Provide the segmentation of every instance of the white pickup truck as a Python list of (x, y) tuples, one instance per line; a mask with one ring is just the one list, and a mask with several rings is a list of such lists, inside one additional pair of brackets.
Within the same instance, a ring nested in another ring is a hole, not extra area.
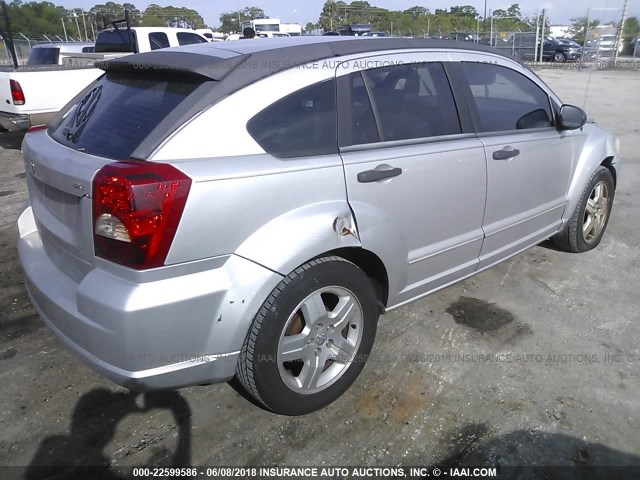
[(105, 71), (92, 67), (96, 61), (109, 59), (131, 54), (195, 43), (207, 43), (208, 39), (192, 30), (162, 27), (133, 27), (129, 30), (124, 28), (103, 30), (96, 36), (95, 53), (80, 53), (66, 57), (62, 65), (29, 65), (17, 68), (9, 67), (0, 67), (0, 128), (13, 131), (25, 130), (35, 125), (44, 124), (85, 87), (102, 75)]

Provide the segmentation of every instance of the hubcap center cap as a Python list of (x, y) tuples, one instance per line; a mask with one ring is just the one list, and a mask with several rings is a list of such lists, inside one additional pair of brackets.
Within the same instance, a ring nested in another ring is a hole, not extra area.
[(320, 346), (321, 346), (326, 342), (327, 338), (327, 334), (323, 332), (317, 335), (315, 339), (317, 345)]

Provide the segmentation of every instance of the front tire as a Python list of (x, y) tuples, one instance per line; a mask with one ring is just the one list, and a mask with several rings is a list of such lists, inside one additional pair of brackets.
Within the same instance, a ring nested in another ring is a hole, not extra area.
[(567, 59), (566, 55), (562, 52), (556, 52), (553, 57), (553, 60), (556, 62), (563, 63), (567, 61)]
[(371, 282), (364, 272), (352, 263), (339, 257), (323, 257), (306, 263), (284, 278), (265, 301), (254, 320), (240, 354), (237, 377), (246, 391), (269, 410), (286, 415), (303, 415), (327, 406), (343, 394), (359, 375), (373, 346), (379, 313), (375, 293)]
[(613, 177), (610, 171), (605, 167), (599, 166), (595, 171), (583, 192), (580, 200), (573, 215), (563, 230), (551, 239), (555, 246), (567, 252), (580, 253), (594, 249), (598, 246), (607, 227), (613, 203), (615, 190)]

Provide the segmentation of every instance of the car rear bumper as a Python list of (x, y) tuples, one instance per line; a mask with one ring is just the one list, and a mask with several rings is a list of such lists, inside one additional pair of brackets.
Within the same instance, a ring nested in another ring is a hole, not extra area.
[(233, 255), (220, 259), (218, 268), (141, 283), (127, 280), (99, 268), (92, 269), (79, 283), (67, 275), (51, 260), (37, 228), (32, 211), (28, 206), (19, 219), (20, 238), (18, 244), (20, 258), (25, 274), (25, 283), (32, 302), (47, 325), (64, 343), (94, 369), (116, 383), (134, 390), (144, 391), (176, 388), (184, 386), (227, 381), (234, 377), (239, 353), (254, 316), (264, 299), (282, 277), (252, 262)]
[(4, 112), (0, 112), (0, 126), (5, 129), (10, 131), (14, 131), (25, 130), (29, 129), (32, 125), (30, 116), (25, 114), (15, 114)]
[(27, 130), (31, 127), (37, 125), (45, 125), (55, 114), (55, 112), (42, 113), (36, 114), (20, 114), (16, 113), (0, 112), (0, 127), (10, 131), (20, 131)]

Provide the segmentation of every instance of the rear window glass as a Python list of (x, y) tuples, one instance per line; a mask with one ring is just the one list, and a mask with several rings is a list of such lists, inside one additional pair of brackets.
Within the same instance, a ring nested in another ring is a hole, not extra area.
[(103, 76), (77, 105), (70, 108), (62, 122), (53, 133), (53, 138), (60, 143), (74, 149), (100, 156), (123, 160), (129, 159), (134, 151), (159, 124), (166, 117), (202, 83), (183, 79), (134, 76), (115, 72)]
[(28, 61), (28, 65), (57, 65), (59, 61), (59, 54), (60, 50), (59, 47), (53, 47), (49, 48), (35, 48), (31, 50)]
[(117, 31), (103, 31), (99, 33), (96, 40), (95, 53), (112, 52), (133, 52), (133, 47), (136, 43), (135, 31), (131, 31), (129, 37), (127, 29), (120, 29)]

